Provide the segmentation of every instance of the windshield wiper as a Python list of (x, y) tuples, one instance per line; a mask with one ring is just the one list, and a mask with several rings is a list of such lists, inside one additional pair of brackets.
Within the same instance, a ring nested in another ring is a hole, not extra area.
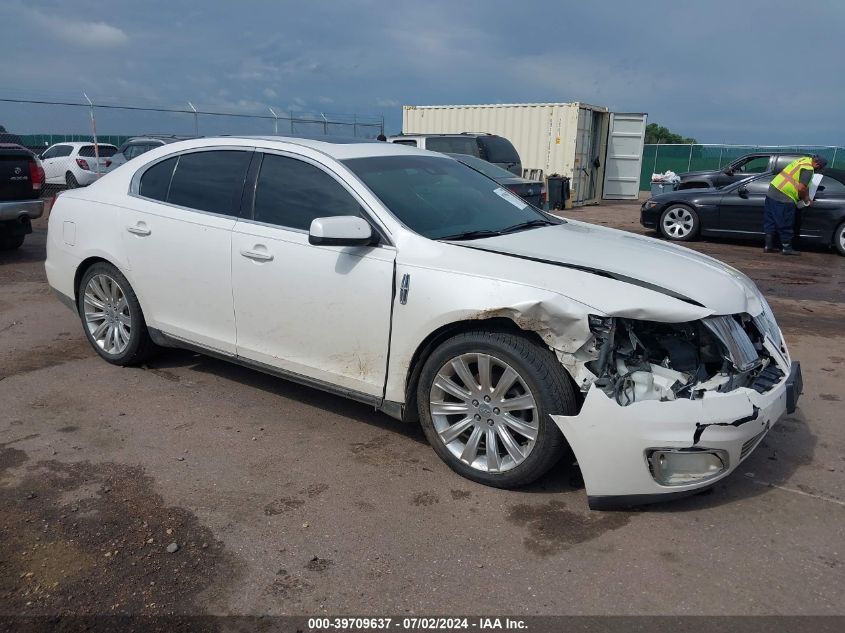
[(502, 234), (500, 231), (485, 229), (474, 230), (456, 234), (435, 238), (439, 240), (467, 240), (498, 236)]
[(515, 232), (524, 229), (542, 226), (546, 226), (555, 224), (557, 223), (544, 219), (535, 219), (507, 227), (500, 230), (498, 234), (505, 234)]

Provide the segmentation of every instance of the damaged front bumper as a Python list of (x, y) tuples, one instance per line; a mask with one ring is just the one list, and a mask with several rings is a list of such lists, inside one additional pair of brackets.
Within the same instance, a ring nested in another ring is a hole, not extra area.
[[(698, 399), (679, 399), (671, 401), (643, 400), (623, 406), (594, 385), (589, 388), (580, 413), (575, 416), (551, 415), (574, 452), (582, 473), (591, 509), (602, 509), (636, 506), (688, 495), (712, 485), (732, 472), (748, 457), (775, 423), (786, 413), (794, 410), (802, 386), (800, 365), (793, 361), (782, 380), (764, 394), (745, 387), (726, 392), (708, 392)], [(679, 457), (674, 463), (683, 464), (687, 456), (699, 469), (686, 484), (683, 477), (675, 477), (671, 486), (660, 482), (661, 474), (656, 460), (662, 456)], [(701, 463), (707, 463), (711, 472), (701, 472)]]

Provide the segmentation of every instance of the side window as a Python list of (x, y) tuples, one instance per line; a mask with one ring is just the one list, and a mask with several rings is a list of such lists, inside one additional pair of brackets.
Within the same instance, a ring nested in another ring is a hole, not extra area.
[(51, 147), (42, 154), (42, 159), (44, 160), (48, 159), (53, 158), (56, 156), (57, 152), (57, 148), (54, 146), (55, 147)]
[(209, 151), (189, 153), (180, 155), (171, 181), (167, 201), (174, 204), (202, 211), (234, 216), (238, 214), (246, 174), (252, 155), (252, 151), (236, 150), (213, 150)]
[(761, 177), (747, 184), (746, 187), (747, 191), (752, 194), (757, 194), (764, 195), (767, 193), (769, 185), (771, 182), (771, 177)]
[(418, 146), (417, 141), (412, 139), (407, 139), (403, 140), (397, 140), (391, 141), (395, 144), (398, 144), (411, 146), (416, 147)]
[(56, 152), (53, 157), (65, 157), (70, 156), (73, 150), (73, 147), (69, 145), (60, 145), (55, 148)]
[(475, 137), (428, 137), (426, 140), (426, 149), (432, 151), (450, 153), (457, 153), (475, 156), (479, 156), (479, 148)]
[(845, 186), (838, 180), (824, 174), (819, 184), (819, 185), (824, 187), (823, 191), (825, 196), (829, 196), (833, 195), (837, 196), (841, 196), (845, 195)]
[(139, 194), (144, 197), (164, 202), (167, 200), (167, 196), (170, 185), (174, 167), (178, 158), (174, 157), (161, 162), (154, 165), (145, 172), (140, 179)]
[(752, 158), (736, 170), (748, 174), (763, 173), (767, 171), (769, 166), (770, 158), (769, 156), (761, 156)]
[(258, 221), (308, 231), (313, 218), (361, 214), (361, 209), (357, 202), (342, 185), (325, 172), (310, 164), (291, 158), (270, 154), (265, 154), (257, 182), (254, 211), (254, 219)]

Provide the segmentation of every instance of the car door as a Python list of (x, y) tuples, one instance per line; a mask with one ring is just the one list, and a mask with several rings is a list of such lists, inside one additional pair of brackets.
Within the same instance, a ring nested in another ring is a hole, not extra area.
[(343, 215), (359, 215), (373, 223), (353, 187), (323, 165), (304, 157), (278, 153), (265, 153), (256, 177), (252, 217), (238, 221), (232, 234), (232, 281), (237, 327), (237, 352), (240, 357), (351, 390), (379, 397), (383, 392), (388, 354), (395, 248), (384, 241), (374, 246), (343, 247), (309, 244), (308, 228), (314, 218)]
[(811, 206), (798, 210), (796, 224), (801, 236), (825, 241), (829, 239), (841, 216), (841, 210), (845, 204), (845, 186), (842, 182), (827, 175), (823, 175)]
[(235, 354), (235, 324), (231, 285), (231, 232), (236, 222), (248, 166), (253, 154), (252, 148), (226, 148), (191, 151), (160, 160), (140, 170), (133, 179), (133, 193), (123, 212), (124, 240), (129, 261), (131, 281), (140, 299), (148, 325), (179, 339), (229, 354)]
[(719, 201), (718, 225), (711, 228), (727, 233), (740, 233), (763, 234), (763, 205), (773, 175), (765, 175), (754, 180), (727, 189)]
[(65, 174), (68, 169), (68, 163), (73, 147), (69, 145), (60, 144), (49, 148), (44, 154), (42, 160), (42, 165), (45, 172), (45, 182), (49, 184), (65, 184)]

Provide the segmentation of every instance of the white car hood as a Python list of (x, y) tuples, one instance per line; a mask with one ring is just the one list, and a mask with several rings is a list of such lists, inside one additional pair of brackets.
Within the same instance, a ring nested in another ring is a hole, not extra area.
[(464, 246), (601, 273), (606, 273), (615, 278), (694, 302), (713, 311), (717, 315), (745, 313), (755, 316), (763, 310), (759, 292), (753, 282), (739, 271), (715, 259), (676, 245), (622, 231), (575, 221), (568, 221), (563, 224), (528, 230), (496, 237), (460, 242)]

